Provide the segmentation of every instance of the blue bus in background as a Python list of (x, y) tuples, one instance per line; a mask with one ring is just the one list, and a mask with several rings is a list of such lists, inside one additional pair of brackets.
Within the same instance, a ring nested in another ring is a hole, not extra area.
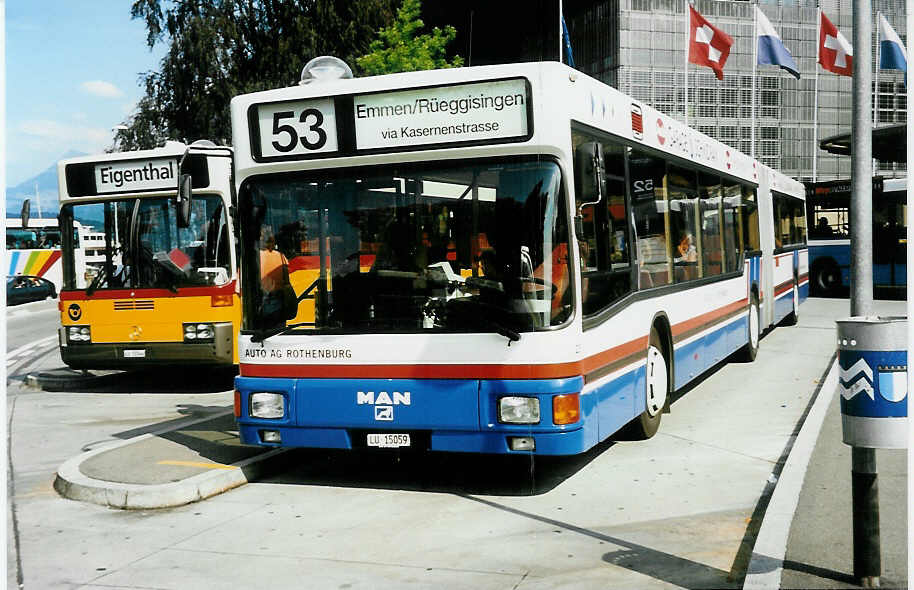
[[(807, 210), (809, 233), (810, 288), (812, 295), (831, 296), (846, 294), (850, 284), (850, 210), (851, 180), (823, 182), (807, 185)], [(906, 295), (906, 196), (907, 178), (889, 179), (874, 177), (872, 190), (873, 210), (873, 266), (874, 286), (881, 295), (904, 299)]]

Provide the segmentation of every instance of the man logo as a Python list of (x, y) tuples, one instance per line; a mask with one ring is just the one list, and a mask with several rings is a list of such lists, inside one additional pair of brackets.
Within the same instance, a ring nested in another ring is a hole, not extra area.
[(393, 406), (375, 406), (375, 421), (393, 421)]
[(82, 311), (79, 305), (73, 302), (68, 308), (68, 317), (73, 321), (78, 321), (82, 315)]

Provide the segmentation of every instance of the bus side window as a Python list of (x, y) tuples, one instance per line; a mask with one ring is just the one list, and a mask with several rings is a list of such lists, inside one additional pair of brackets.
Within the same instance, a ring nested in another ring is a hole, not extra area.
[(695, 171), (670, 165), (668, 172), (670, 233), (674, 266), (674, 280), (678, 283), (689, 281), (700, 277), (702, 268), (700, 263), (701, 241)]
[(760, 240), (758, 210), (755, 188), (743, 184), (742, 189), (742, 223), (743, 249), (744, 253), (753, 253), (761, 250)]
[(665, 160), (632, 149), (629, 160), (629, 182), (633, 211), (634, 232), (637, 240), (637, 251), (639, 271), (639, 288), (643, 289), (670, 284), (672, 280), (672, 265), (668, 210), (666, 164)]
[(702, 264), (703, 276), (714, 276), (730, 270), (724, 267), (724, 263), (721, 222), (722, 189), (720, 177), (699, 173), (699, 191), (701, 218), (701, 250), (700, 257)]
[[(572, 134), (574, 146), (578, 146), (586, 142), (599, 141), (603, 148), (605, 171), (604, 191), (600, 202), (586, 205), (582, 203), (581, 191), (576, 191), (576, 209), (580, 208), (584, 232), (576, 236), (579, 248), (582, 285), (583, 315), (591, 315), (606, 308), (623, 297), (631, 291), (630, 244), (627, 220), (624, 176), (626, 147), (573, 129)], [(575, 168), (576, 188), (589, 179), (582, 178), (582, 170)]]
[(729, 272), (740, 271), (742, 267), (741, 248), (741, 234), (742, 228), (740, 224), (739, 211), (741, 200), (741, 186), (738, 184), (724, 185), (723, 210), (723, 219), (724, 245), (725, 263)]

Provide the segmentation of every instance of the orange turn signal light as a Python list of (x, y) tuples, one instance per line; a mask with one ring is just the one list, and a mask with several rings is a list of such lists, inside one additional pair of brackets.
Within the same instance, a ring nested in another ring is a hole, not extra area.
[(234, 415), (236, 418), (241, 417), (241, 396), (239, 391), (235, 390), (234, 393)]
[(218, 295), (211, 295), (211, 307), (225, 307), (233, 305), (233, 294), (220, 294)]
[(573, 394), (565, 394), (553, 396), (553, 424), (560, 425), (571, 424), (579, 421), (581, 416), (580, 409), (580, 396), (577, 392)]

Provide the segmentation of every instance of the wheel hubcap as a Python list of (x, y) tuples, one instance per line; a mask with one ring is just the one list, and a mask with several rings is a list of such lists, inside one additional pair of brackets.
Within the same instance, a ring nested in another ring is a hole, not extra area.
[(651, 417), (656, 416), (665, 406), (667, 394), (667, 370), (665, 361), (662, 352), (654, 346), (649, 346), (648, 353), (646, 387), (646, 410)]

